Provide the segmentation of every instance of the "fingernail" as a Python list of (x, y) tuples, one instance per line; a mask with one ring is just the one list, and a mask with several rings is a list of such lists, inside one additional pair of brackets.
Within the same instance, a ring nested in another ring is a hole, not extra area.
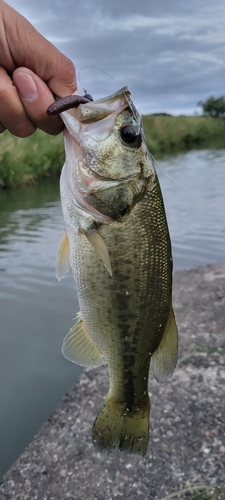
[(28, 102), (32, 102), (36, 100), (38, 96), (37, 88), (33, 79), (31, 76), (25, 73), (21, 72), (17, 72), (14, 78), (14, 83), (15, 83), (18, 90), (24, 100)]

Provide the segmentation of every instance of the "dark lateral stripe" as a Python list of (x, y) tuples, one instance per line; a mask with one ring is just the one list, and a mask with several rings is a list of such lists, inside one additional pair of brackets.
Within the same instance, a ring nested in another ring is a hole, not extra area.
[(132, 367), (134, 367), (135, 359), (134, 355), (130, 353), (130, 355), (124, 357), (123, 359), (124, 363), (123, 368), (123, 375), (122, 373), (124, 385), (123, 386), (124, 399), (126, 403), (127, 408), (130, 410), (134, 407), (135, 403), (135, 393), (134, 378), (134, 374), (132, 370)]

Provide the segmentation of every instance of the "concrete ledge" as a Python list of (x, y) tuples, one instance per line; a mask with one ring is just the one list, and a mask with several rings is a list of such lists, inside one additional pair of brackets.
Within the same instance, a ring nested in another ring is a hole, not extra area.
[[(157, 384), (151, 376), (149, 386), (151, 398), (151, 427), (150, 442), (147, 456), (143, 459), (138, 456), (127, 455), (117, 452), (113, 454), (100, 453), (93, 448), (91, 437), (91, 427), (108, 387), (108, 379), (105, 368), (87, 371), (82, 375), (78, 384), (64, 399), (53, 415), (41, 429), (39, 433), (4, 477), (0, 490), (0, 500), (109, 500), (118, 498), (130, 500), (162, 499), (166, 495), (196, 482), (207, 483), (220, 486), (225, 480), (225, 264), (217, 264), (175, 273), (174, 279), (174, 305), (180, 336), (180, 360), (176, 371), (172, 378), (162, 385)], [(225, 499), (225, 485), (215, 498)], [(179, 498), (191, 498), (184, 493)]]

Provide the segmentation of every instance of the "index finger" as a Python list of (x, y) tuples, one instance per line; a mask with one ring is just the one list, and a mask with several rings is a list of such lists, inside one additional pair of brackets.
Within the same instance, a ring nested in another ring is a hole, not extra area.
[(12, 8), (3, 2), (0, 2), (1, 10), (1, 14), (3, 21), (3, 32), (1, 36), (5, 38), (5, 43), (0, 55), (0, 63), (11, 75), (17, 67), (25, 66), (30, 69), (40, 77), (44, 81), (45, 81), (53, 93), (61, 97), (65, 95), (71, 94), (77, 89), (75, 69), (72, 61), (65, 56), (39, 33), (26, 19)]

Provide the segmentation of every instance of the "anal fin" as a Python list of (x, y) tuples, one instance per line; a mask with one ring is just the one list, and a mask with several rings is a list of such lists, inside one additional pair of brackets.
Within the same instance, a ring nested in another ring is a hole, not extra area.
[(152, 356), (151, 361), (151, 365), (153, 372), (154, 376), (158, 382), (162, 382), (171, 376), (175, 369), (177, 363), (178, 353), (178, 333), (173, 310), (172, 305), (171, 307), (167, 323), (165, 329), (163, 337), (158, 347)]
[(78, 313), (77, 317), (78, 319), (74, 326), (71, 329), (64, 339), (62, 349), (62, 353), (64, 357), (73, 362), (79, 365), (86, 367), (95, 367), (100, 366), (103, 362), (103, 357), (99, 350), (96, 347), (90, 335), (84, 322), (81, 317), (81, 313)]

